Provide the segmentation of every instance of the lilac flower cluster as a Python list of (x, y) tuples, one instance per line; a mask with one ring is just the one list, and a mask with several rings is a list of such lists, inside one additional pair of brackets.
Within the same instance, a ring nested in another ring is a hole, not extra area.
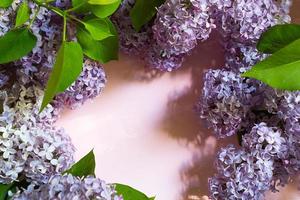
[(209, 124), (207, 125), (213, 128), (217, 135), (222, 138), (223, 137), (230, 136), (234, 134), (239, 130), (241, 123), (246, 117), (247, 114), (251, 107), (256, 106), (259, 101), (259, 98), (253, 98), (254, 96), (258, 96), (255, 85), (251, 80), (242, 78), (237, 74), (231, 71), (219, 70), (209, 70), (206, 74), (204, 78), (203, 96), (201, 100), (198, 104), (199, 112), (201, 118), (205, 118)]
[(103, 181), (99, 179), (90, 176), (83, 179), (80, 179), (71, 175), (53, 175), (47, 184), (40, 185), (32, 184), (28, 187), (28, 189), (24, 191), (20, 191), (11, 198), (14, 200), (26, 200), (30, 199), (35, 200), (39, 199), (56, 200), (73, 199), (88, 200), (92, 199), (107, 200), (122, 200), (122, 198), (117, 195), (113, 185), (108, 185)]
[(225, 8), (222, 17), (222, 27), (221, 31), (227, 36), (233, 39), (237, 42), (240, 42), (244, 44), (255, 44), (261, 35), (268, 27), (273, 26), (277, 24), (289, 22), (290, 18), (288, 14), (291, 1), (289, 0), (276, 1), (272, 0), (265, 0), (261, 1), (253, 0), (239, 0), (237, 1), (232, 1), (232, 5)]
[[(15, 62), (14, 65), (14, 74), (18, 74), (18, 78), (20, 78), (24, 84), (34, 81), (44, 86), (45, 86), (52, 68), (54, 64), (57, 51), (61, 43), (62, 19), (52, 12), (44, 8), (40, 8), (36, 19), (30, 28), (37, 39), (37, 44), (30, 54)], [(84, 70), (76, 83), (71, 86), (66, 93), (61, 95), (65, 98), (58, 98), (62, 101), (54, 105), (60, 107), (64, 106), (63, 103), (68, 107), (74, 108), (83, 103), (90, 98), (94, 98), (102, 92), (106, 82), (106, 77), (103, 68), (98, 64), (94, 63), (90, 60), (86, 59), (83, 67)], [(22, 3), (22, 0), (14, 0), (12, 6), (7, 9), (0, 9), (1, 16), (0, 17), (0, 36), (4, 34), (13, 27), (14, 18), (19, 5)], [(0, 86), (7, 82), (10, 77), (6, 69), (6, 72), (0, 73)], [(60, 7), (67, 7), (71, 4), (69, 0), (58, 0), (53, 3)], [(37, 6), (29, 1), (32, 14), (37, 10)], [(70, 33), (74, 27), (70, 26)], [(32, 18), (34, 14), (30, 17)]]
[(102, 67), (96, 62), (86, 59), (84, 63), (83, 71), (82, 72), (80, 76), (65, 92), (57, 96), (56, 100), (55, 101), (55, 105), (57, 105), (57, 107), (61, 107), (58, 105), (66, 106), (70, 108), (75, 108), (81, 105), (86, 101), (89, 99), (95, 98), (97, 96), (102, 92), (105, 86), (106, 80), (106, 76), (104, 71)]
[(130, 20), (130, 11), (133, 7), (135, 3), (135, 0), (123, 0), (120, 7), (116, 13), (112, 16), (112, 19), (114, 23), (115, 24), (119, 34), (120, 48), (125, 52), (129, 54), (133, 54), (135, 55), (139, 54), (143, 54), (150, 45), (151, 44), (150, 42), (152, 35), (151, 27), (146, 25), (146, 26), (142, 28), (139, 32), (136, 32)]
[(296, 175), (300, 174), (300, 153), (299, 142), (300, 128), (299, 124), (300, 100), (300, 93), (275, 90), (258, 81), (241, 77), (241, 73), (249, 69), (258, 62), (267, 57), (256, 50), (255, 46), (262, 32), (269, 27), (279, 23), (289, 22), (288, 9), (291, 1), (279, 1), (266, 0), (262, 1), (240, 0), (232, 2), (231, 6), (222, 6), (222, 11), (218, 10), (218, 15), (222, 17), (220, 21), (216, 18), (216, 24), (222, 27), (219, 31), (223, 34), (226, 41), (224, 42), (226, 63), (224, 69), (212, 70), (207, 71), (204, 78), (204, 86), (202, 96), (197, 106), (197, 111), (201, 118), (205, 119), (209, 127), (211, 127), (216, 135), (221, 138), (235, 134), (242, 135), (241, 149), (231, 146), (221, 149), (216, 160), (217, 173), (209, 180), (212, 199), (264, 199), (264, 192), (268, 190), (278, 191), (278, 185), (283, 186), (290, 182)]
[(269, 189), (272, 178), (272, 166), (273, 162), (272, 159), (266, 159), (258, 154), (252, 153), (252, 154), (245, 151), (236, 149), (232, 146), (228, 146), (228, 147), (221, 149), (218, 155), (216, 165), (218, 172), (215, 176), (210, 179), (209, 182), (211, 193), (211, 198), (214, 199), (254, 199), (256, 200), (263, 199), (263, 192)]
[[(37, 44), (30, 54), (13, 63), (6, 64), (0, 66), (0, 136), (0, 184), (7, 184), (20, 181), (25, 181), (32, 184), (27, 188), (16, 188), (16, 192), (9, 194), (12, 199), (82, 199), (121, 200), (121, 197), (117, 196), (113, 186), (93, 177), (88, 177), (81, 179), (68, 175), (60, 175), (74, 163), (74, 155), (75, 149), (69, 136), (60, 128), (54, 127), (60, 112), (64, 107), (74, 108), (82, 104), (88, 99), (94, 98), (102, 92), (106, 82), (106, 76), (102, 67), (97, 63), (87, 59), (83, 62), (83, 70), (78, 80), (63, 93), (57, 96), (54, 102), (50, 104), (40, 113), (39, 109), (42, 102), (44, 88), (52, 68), (57, 51), (61, 42), (61, 27), (62, 20), (50, 11), (44, 8), (40, 8), (34, 22), (31, 26), (31, 30), (37, 38)], [(11, 7), (4, 9), (0, 8), (0, 37), (13, 28), (17, 10), (23, 0), (14, 0)], [(71, 2), (67, 0), (57, 0), (51, 4), (64, 8), (69, 7)], [(37, 6), (29, 0), (29, 6), (32, 12), (37, 11)], [(70, 25), (69, 30), (73, 29)], [(31, 19), (34, 17), (32, 13)]]
[(33, 86), (27, 88), (14, 83), (12, 92), (2, 92), (1, 94), (3, 105), (3, 111), (0, 117), (0, 153), (1, 157), (0, 168), (0, 183), (9, 183), (18, 179), (19, 177), (24, 176), (29, 180), (33, 180), (42, 183), (47, 182), (50, 175), (62, 172), (70, 167), (73, 162), (74, 147), (71, 143), (69, 136), (66, 135), (63, 130), (52, 127), (55, 120), (53, 113), (54, 108), (50, 105), (39, 115), (39, 107), (41, 103), (41, 99), (43, 92), (39, 87)]
[[(250, 57), (260, 57), (261, 55), (255, 51), (255, 44), (261, 33), (269, 27), (279, 23), (285, 23), (291, 21), (288, 14), (291, 0), (284, 0), (280, 1), (270, 0), (259, 1), (253, 0), (241, 0), (237, 1), (231, 0), (166, 0), (164, 4), (159, 7), (155, 19), (144, 26), (140, 32), (136, 32), (131, 23), (130, 12), (136, 0), (125, 0), (122, 5), (114, 17), (119, 31), (120, 37), (121, 49), (127, 53), (132, 53), (141, 55), (145, 60), (149, 66), (164, 71), (171, 71), (178, 68), (182, 65), (184, 57), (200, 42), (208, 39), (212, 30), (216, 28), (224, 36), (226, 41), (233, 41), (234, 49), (229, 49), (238, 51), (243, 53), (247, 53), (247, 57), (239, 61), (231, 57), (232, 52), (228, 52), (229, 59), (236, 62), (231, 63), (237, 65), (241, 62), (247, 66)], [(237, 52), (232, 55), (237, 56)]]
[(286, 137), (281, 130), (275, 127), (268, 127), (267, 124), (262, 122), (262, 123), (255, 125), (250, 132), (243, 137), (243, 149), (237, 149), (231, 145), (220, 150), (216, 162), (217, 174), (209, 180), (212, 199), (264, 199), (264, 192), (271, 189), (276, 190), (276, 182), (278, 178), (277, 170), (278, 166), (287, 155), (288, 147)]
[(215, 27), (210, 18), (208, 4), (206, 0), (189, 1), (177, 0), (179, 1), (167, 0), (158, 10), (156, 20), (151, 24), (146, 24), (139, 33), (135, 32), (135, 31), (131, 24), (129, 13), (135, 2), (135, 0), (129, 0), (124, 2), (114, 17), (120, 34), (120, 41), (122, 49), (127, 53), (135, 52), (143, 56), (148, 64), (152, 67), (165, 71), (171, 71), (181, 66), (183, 60), (183, 56), (196, 46), (198, 40), (206, 40), (211, 32), (211, 29)]

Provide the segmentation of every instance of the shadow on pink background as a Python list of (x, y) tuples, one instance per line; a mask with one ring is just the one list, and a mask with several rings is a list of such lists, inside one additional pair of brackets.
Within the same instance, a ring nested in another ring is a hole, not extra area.
[[(65, 112), (58, 123), (59, 126), (63, 126), (70, 135), (77, 149), (76, 159), (78, 159), (94, 148), (97, 162), (96, 175), (108, 182), (118, 182), (130, 185), (144, 192), (150, 196), (156, 196), (157, 200), (191, 200), (208, 194), (207, 178), (214, 174), (213, 164), (216, 153), (220, 147), (230, 143), (237, 143), (235, 136), (218, 142), (192, 110), (201, 92), (203, 71), (208, 68), (223, 66), (223, 54), (218, 35), (213, 34), (212, 38), (198, 47), (186, 61), (184, 67), (178, 71), (171, 73), (153, 75), (152, 79), (144, 75), (143, 63), (137, 59), (121, 55), (119, 62), (111, 62), (104, 67), (108, 77), (107, 87), (99, 97), (77, 110)], [(300, 194), (294, 185), (290, 185), (277, 194), (268, 194), (266, 199), (279, 200), (293, 200), (300, 199)], [(300, 0), (295, 0), (294, 8), (299, 8)], [(300, 16), (299, 9), (294, 9), (294, 14)]]

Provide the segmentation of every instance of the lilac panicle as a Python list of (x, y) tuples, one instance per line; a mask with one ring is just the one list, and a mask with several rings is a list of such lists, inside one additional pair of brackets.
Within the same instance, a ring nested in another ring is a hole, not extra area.
[(35, 86), (26, 88), (15, 84), (11, 93), (6, 92), (2, 92), (1, 98), (3, 103), (3, 111), (0, 116), (0, 132), (2, 133), (0, 137), (0, 183), (10, 183), (16, 180), (22, 175), (29, 180), (33, 180), (42, 183), (46, 183), (50, 175), (62, 172), (70, 167), (74, 161), (73, 156), (74, 152), (74, 148), (69, 137), (65, 134), (63, 130), (53, 127), (53, 123), (56, 117), (53, 113), (53, 108), (50, 104), (42, 113), (38, 113), (41, 102), (43, 93), (41, 89)]
[(78, 78), (65, 92), (60, 95), (58, 95), (56, 99), (54, 104), (59, 107), (62, 106), (66, 106), (69, 108), (76, 108), (85, 103), (88, 99), (92, 99), (99, 95), (103, 90), (105, 86), (106, 82), (106, 76), (104, 70), (101, 65), (96, 62), (86, 59), (83, 65), (83, 70)]
[(239, 128), (242, 121), (251, 107), (254, 106), (259, 99), (258, 97), (252, 98), (255, 96), (256, 88), (252, 85), (250, 80), (241, 77), (237, 74), (233, 72), (229, 71), (221, 70), (210, 70), (206, 72), (204, 79), (203, 95), (197, 107), (201, 118), (205, 118), (208, 124), (208, 126), (212, 128), (218, 137), (224, 137), (232, 135), (236, 133)]
[(119, 34), (120, 48), (122, 51), (128, 54), (140, 55), (142, 54), (149, 48), (152, 35), (152, 31), (150, 26), (146, 24), (146, 25), (142, 27), (142, 29), (138, 32), (135, 30), (132, 24), (130, 16), (130, 11), (133, 7), (135, 3), (135, 0), (123, 0), (119, 8), (116, 13), (112, 16), (112, 20), (115, 24)]
[(210, 187), (211, 198), (216, 200), (223, 199), (232, 199), (249, 200), (247, 199), (264, 200), (264, 192), (270, 188), (273, 172), (273, 159), (262, 157), (259, 152), (250, 153), (243, 150), (237, 149), (231, 145), (230, 145), (225, 148), (221, 149), (217, 156), (216, 164), (217, 172), (213, 177), (209, 179), (209, 189)]
[(122, 200), (122, 197), (118, 196), (115, 190), (113, 185), (109, 185), (100, 179), (89, 176), (85, 178), (81, 179), (71, 175), (54, 175), (50, 178), (48, 183), (40, 185), (31, 184), (26, 191), (20, 191), (11, 198), (14, 200), (26, 200), (30, 199), (35, 200), (72, 200), (76, 199), (85, 200), (95, 199), (104, 200)]

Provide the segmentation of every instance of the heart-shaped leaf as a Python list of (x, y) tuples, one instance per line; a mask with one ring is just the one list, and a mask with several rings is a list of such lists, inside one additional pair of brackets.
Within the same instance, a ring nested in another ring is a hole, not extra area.
[(48, 81), (40, 111), (42, 111), (51, 101), (55, 95), (66, 90), (77, 78), (80, 74), (82, 70), (83, 62), (83, 53), (80, 45), (76, 42), (64, 42), (58, 51), (56, 61), (54, 65), (53, 70)]
[(30, 17), (30, 10), (26, 1), (24, 1), (20, 6), (18, 9), (16, 18), (16, 22), (15, 26), (17, 27), (23, 25)]
[(110, 28), (106, 20), (102, 19), (91, 19), (89, 20), (84, 22), (84, 24), (85, 28), (89, 31), (94, 40), (102, 40), (111, 36), (113, 36), (111, 32), (110, 33)]
[(116, 2), (111, 4), (105, 5), (97, 5), (91, 6), (92, 13), (96, 16), (100, 18), (105, 18), (113, 14), (118, 8), (121, 2), (121, 0), (117, 0)]
[(155, 199), (155, 197), (151, 197), (151, 198), (148, 197), (143, 193), (127, 185), (116, 183), (118, 184), (113, 184), (115, 185), (115, 189), (117, 192), (117, 194), (121, 195), (123, 198), (123, 200), (151, 200)]
[(150, 21), (155, 15), (157, 11), (157, 8), (165, 2), (165, 0), (136, 0), (136, 2), (134, 6), (130, 12), (130, 15), (132, 23), (136, 31), (139, 31), (142, 27), (144, 25)]
[(272, 27), (262, 34), (262, 35), (258, 43), (257, 48), (260, 52), (271, 54), (277, 51), (298, 39), (300, 39), (300, 25), (294, 24), (285, 24), (281, 25), (277, 25)]
[(11, 6), (11, 5), (13, 1), (14, 0), (0, 0), (0, 8), (6, 8), (10, 6)]
[(92, 150), (85, 156), (76, 163), (69, 169), (62, 174), (72, 174), (73, 176), (77, 176), (81, 178), (85, 177), (90, 175), (95, 176), (95, 165), (96, 167), (94, 152), (93, 154), (93, 150)]
[(252, 67), (252, 69), (248, 71), (243, 74), (244, 77), (249, 77), (254, 78), (260, 80), (269, 85), (275, 88), (289, 90), (300, 90), (300, 38), (287, 46), (281, 49), (266, 59)]
[(25, 56), (30, 53), (35, 46), (37, 41), (36, 37), (27, 29), (23, 29), (15, 29), (10, 31), (0, 38), (0, 64), (3, 64), (11, 62), (19, 59)]

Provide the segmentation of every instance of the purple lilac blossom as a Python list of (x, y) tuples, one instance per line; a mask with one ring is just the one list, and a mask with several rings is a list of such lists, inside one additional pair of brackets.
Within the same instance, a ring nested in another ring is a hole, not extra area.
[(29, 186), (27, 190), (23, 191), (24, 192), (19, 191), (19, 194), (15, 194), (12, 198), (14, 200), (26, 200), (30, 199), (35, 200), (72, 200), (76, 199), (85, 200), (95, 199), (104, 200), (122, 200), (123, 198), (117, 195), (113, 185), (109, 185), (100, 179), (89, 176), (85, 178), (81, 179), (71, 175), (53, 175), (50, 179), (48, 183), (41, 185), (35, 185), (33, 184)]
[(76, 108), (81, 105), (86, 101), (89, 99), (95, 98), (97, 96), (101, 93), (105, 86), (106, 81), (106, 76), (104, 71), (100, 64), (96, 62), (86, 59), (83, 66), (83, 70), (81, 74), (75, 82), (63, 93), (57, 96), (54, 105), (60, 107), (60, 105), (64, 105), (68, 107), (69, 108)]
[[(37, 39), (37, 43), (35, 47), (30, 54), (15, 62), (15, 66), (19, 66), (18, 73), (22, 73), (25, 75), (21, 77), (29, 83), (33, 78), (42, 78), (38, 81), (45, 81), (44, 77), (39, 77), (40, 70), (43, 71), (51, 69), (54, 63), (57, 47), (58, 49), (61, 39), (61, 20), (57, 20), (55, 14), (44, 7), (40, 8), (35, 21), (31, 26), (31, 30)], [(0, 9), (0, 36), (4, 35), (7, 32), (14, 26), (15, 16), (17, 12), (18, 6), (24, 1), (20, 0), (14, 0), (11, 7), (4, 9)], [(30, 20), (33, 18), (38, 7), (30, 1), (29, 5), (31, 12)], [(24, 23), (28, 24), (29, 22)]]
[(243, 137), (243, 141), (242, 146), (248, 151), (254, 153), (258, 153), (263, 156), (269, 158), (269, 157), (278, 159), (280, 158), (284, 158), (288, 149), (287, 146), (287, 142), (283, 135), (282, 131), (279, 128), (275, 127), (268, 127), (266, 123), (262, 122), (261, 123), (254, 126), (249, 134), (245, 134)]
[[(35, 47), (29, 55), (25, 56), (19, 61), (15, 62), (17, 66), (20, 66), (19, 73), (23, 73), (23, 79), (29, 82), (34, 79), (45, 85), (48, 76), (54, 64), (57, 51), (60, 45), (61, 41), (61, 20), (57, 20), (54, 13), (44, 8), (40, 8), (36, 19), (34, 23), (32, 24), (31, 29), (33, 33), (37, 39), (37, 43)], [(36, 9), (35, 5), (32, 5), (32, 10)]]
[(222, 18), (222, 31), (224, 35), (232, 38), (236, 41), (245, 44), (255, 44), (259, 38), (262, 33), (268, 28), (277, 24), (287, 23), (290, 22), (290, 16), (288, 15), (290, 4), (291, 6), (291, 0), (283, 0), (279, 1), (271, 0), (265, 0), (261, 1), (253, 0), (240, 0), (236, 1), (232, 1), (232, 5), (224, 10)]
[(197, 40), (207, 40), (211, 31), (215, 26), (212, 22), (209, 15), (210, 3), (206, 0), (191, 0), (193, 1), (180, 0), (176, 1), (172, 0), (167, 0), (163, 5), (158, 8), (157, 16), (153, 26), (153, 36), (156, 42), (164, 52), (165, 54), (170, 55), (177, 55), (184, 54), (188, 52), (194, 48), (197, 44)]
[(182, 64), (184, 56), (193, 49), (194, 49), (197, 44), (198, 40), (204, 41), (208, 38), (212, 30), (215, 26), (209, 14), (211, 4), (206, 0), (196, 0), (188, 1), (180, 0), (176, 1), (168, 0), (158, 8), (157, 15), (152, 27), (153, 33), (152, 45), (146, 54), (146, 61), (149, 66), (164, 71), (172, 71), (180, 67)]
[(285, 130), (286, 134), (285, 136), (287, 141), (288, 149), (288, 154), (284, 160), (281, 163), (290, 178), (285, 178), (288, 180), (295, 176), (300, 174), (300, 127), (299, 123), (300, 117), (300, 92), (295, 92), (285, 91), (280, 93), (278, 91), (277, 94), (281, 94), (274, 97), (277, 98), (281, 96), (280, 104), (279, 102), (278, 107), (278, 116), (284, 120), (285, 124)]
[(147, 64), (152, 68), (157, 69), (161, 71), (165, 71), (170, 72), (180, 67), (181, 67), (182, 64), (184, 60), (184, 56), (182, 55), (170, 55), (164, 54), (164, 53), (160, 48), (159, 46), (155, 46), (154, 43), (151, 48), (146, 54), (145, 56)]
[(217, 172), (213, 177), (209, 179), (209, 184), (211, 195), (211, 199), (219, 200), (220, 199), (232, 199), (249, 200), (247, 199), (264, 200), (264, 192), (270, 188), (273, 172), (273, 159), (264, 156), (259, 153), (261, 152), (247, 152), (241, 149), (237, 149), (231, 145), (221, 149), (217, 156), (216, 164)]
[(130, 11), (133, 7), (135, 3), (135, 0), (124, 0), (121, 4), (119, 8), (116, 13), (112, 16), (112, 20), (116, 26), (117, 29), (119, 34), (120, 48), (124, 53), (138, 55), (144, 54), (144, 52), (148, 49), (150, 45), (150, 41), (152, 37), (152, 31), (150, 25), (147, 24), (143, 26), (141, 30), (138, 32), (135, 30), (131, 22), (130, 13)]
[(43, 183), (47, 182), (50, 175), (60, 173), (69, 168), (73, 161), (74, 148), (69, 137), (65, 134), (63, 130), (53, 127), (52, 121), (54, 121), (52, 113), (53, 109), (50, 105), (39, 115), (39, 107), (41, 103), (41, 96), (36, 96), (43, 93), (41, 89), (35, 86), (26, 88), (15, 84), (13, 87), (14, 92), (9, 93), (5, 92), (0, 93), (3, 104), (3, 111), (0, 116), (0, 133), (1, 131), (0, 144), (1, 157), (0, 166), (0, 183), (10, 183), (16, 180), (21, 176), (26, 177), (29, 181), (33, 180), (37, 182)]
[(204, 79), (204, 85), (202, 97), (197, 107), (201, 118), (205, 118), (208, 124), (208, 126), (212, 128), (217, 136), (222, 138), (228, 136), (235, 134), (238, 130), (242, 121), (251, 107), (256, 105), (256, 103), (260, 100), (259, 96), (252, 98), (255, 96), (256, 88), (249, 79), (246, 79), (235, 73), (230, 71), (220, 70), (210, 70), (206, 72)]
[(255, 45), (246, 45), (238, 42), (234, 42), (232, 39), (228, 38), (224, 38), (223, 47), (224, 45), (224, 54), (226, 62), (225, 64), (225, 68), (229, 70), (231, 70), (237, 73), (242, 73), (247, 71), (248, 70), (258, 62), (266, 58), (268, 56), (265, 54), (261, 53), (257, 50)]

